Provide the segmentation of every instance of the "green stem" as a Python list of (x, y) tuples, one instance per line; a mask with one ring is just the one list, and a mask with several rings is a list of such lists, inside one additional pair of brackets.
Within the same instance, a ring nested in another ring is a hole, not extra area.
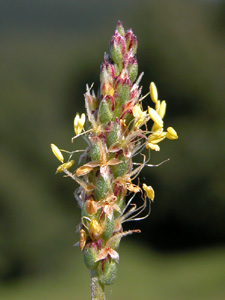
[(90, 271), (90, 275), (91, 293), (91, 300), (106, 300), (104, 290), (104, 286), (100, 283), (96, 273), (95, 271)]

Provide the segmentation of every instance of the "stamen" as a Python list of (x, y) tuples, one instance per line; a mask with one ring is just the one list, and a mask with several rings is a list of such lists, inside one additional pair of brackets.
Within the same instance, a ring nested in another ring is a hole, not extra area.
[(150, 93), (149, 91), (148, 93), (143, 96), (139, 99), (139, 102), (143, 101)]
[(73, 137), (72, 137), (71, 141), (73, 144), (73, 140), (74, 140), (79, 137), (89, 132), (93, 131), (93, 129), (89, 129), (89, 130), (83, 132)]
[(165, 160), (160, 163), (155, 165), (153, 164), (145, 164), (145, 166), (152, 167), (156, 167), (160, 166), (165, 163), (169, 161), (171, 159), (169, 158)]

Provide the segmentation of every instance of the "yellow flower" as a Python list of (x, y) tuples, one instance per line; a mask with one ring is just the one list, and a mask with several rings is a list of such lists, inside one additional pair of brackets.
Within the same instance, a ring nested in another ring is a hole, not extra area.
[(172, 127), (168, 127), (167, 130), (166, 137), (171, 140), (179, 139), (178, 138), (177, 132), (172, 128)]
[(81, 133), (84, 126), (86, 117), (84, 113), (82, 113), (81, 118), (78, 113), (74, 119), (74, 130), (76, 135), (79, 135)]
[(147, 196), (152, 202), (154, 199), (155, 194), (153, 188), (150, 186), (148, 186), (145, 184), (144, 183), (142, 187), (143, 189), (146, 193)]
[(72, 167), (73, 163), (74, 165), (74, 160), (72, 160), (67, 162), (63, 164), (62, 164), (57, 168), (56, 173), (60, 173), (63, 172), (64, 169), (68, 169), (67, 170)]
[(53, 153), (58, 160), (62, 163), (64, 162), (64, 158), (61, 152), (58, 147), (54, 144), (52, 144), (50, 145)]
[(162, 128), (163, 126), (163, 122), (161, 118), (157, 112), (153, 108), (149, 107), (148, 108), (148, 112), (151, 118), (158, 126)]
[(156, 86), (154, 82), (151, 82), (149, 88), (151, 98), (154, 103), (157, 103), (158, 98), (158, 94)]

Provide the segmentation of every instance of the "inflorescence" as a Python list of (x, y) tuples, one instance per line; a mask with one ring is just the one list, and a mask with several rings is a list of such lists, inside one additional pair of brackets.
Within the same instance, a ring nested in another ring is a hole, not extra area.
[[(164, 130), (164, 118), (166, 110), (166, 100), (159, 101), (156, 85), (151, 81), (149, 88), (149, 93), (143, 97), (141, 93), (143, 87), (139, 86), (143, 73), (138, 76), (138, 65), (136, 56), (137, 46), (137, 39), (130, 28), (125, 32), (121, 22), (119, 22), (110, 42), (110, 54), (105, 54), (100, 71), (100, 85), (97, 97), (92, 88), (87, 85), (86, 92), (84, 96), (85, 100), (86, 114), (77, 114), (74, 120), (74, 127), (75, 135), (71, 140), (73, 141), (82, 136), (87, 142), (87, 149), (70, 152), (60, 149), (56, 145), (51, 144), (52, 151), (61, 164), (57, 168), (56, 173), (63, 172), (79, 184), (75, 192), (75, 197), (81, 210), (81, 221), (77, 228), (80, 234), (79, 245), (84, 254), (85, 263), (90, 270), (94, 271), (102, 285), (112, 284), (116, 276), (117, 264), (119, 260), (118, 247), (122, 237), (141, 230), (123, 231), (123, 223), (128, 221), (145, 219), (150, 213), (150, 205), (156, 195), (153, 188), (145, 183), (141, 187), (133, 182), (145, 166), (149, 166), (150, 152), (160, 150), (159, 143), (165, 139), (173, 140), (178, 138), (176, 131), (171, 126)], [(70, 171), (74, 164), (73, 154), (83, 150), (76, 171)], [(150, 94), (153, 104), (143, 111), (142, 100)], [(139, 207), (134, 201), (134, 197), (138, 192), (143, 202)], [(142, 163), (138, 163), (132, 160), (138, 155), (142, 157)], [(62, 152), (68, 155), (68, 159), (65, 163)], [(147, 157), (142, 153), (145, 148), (149, 151)], [(148, 121), (151, 125), (151, 129), (149, 129)]]

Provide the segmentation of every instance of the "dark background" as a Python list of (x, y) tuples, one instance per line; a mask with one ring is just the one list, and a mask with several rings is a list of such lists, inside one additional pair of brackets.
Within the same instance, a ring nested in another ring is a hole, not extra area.
[(143, 94), (147, 93), (150, 80), (157, 84), (160, 99), (166, 99), (168, 107), (164, 126), (172, 126), (177, 130), (179, 138), (176, 142), (166, 141), (162, 143), (160, 153), (153, 153), (151, 162), (156, 164), (168, 158), (171, 160), (157, 168), (147, 168), (140, 174), (140, 181), (151, 184), (157, 193), (150, 218), (138, 224), (129, 224), (129, 228), (141, 228), (142, 235), (129, 237), (137, 247), (141, 245), (158, 254), (169, 253), (177, 254), (223, 246), (225, 241), (224, 156), (224, 45), (224, 1), (146, 1), (142, 0), (86, 1), (59, 0), (51, 1), (0, 1), (0, 97), (1, 101), (0, 134), (1, 139), (0, 146), (1, 170), (0, 179), (0, 280), (4, 285), (55, 269), (63, 262), (66, 252), (78, 239), (75, 229), (80, 213), (73, 195), (76, 184), (70, 180), (54, 174), (57, 163), (51, 152), (50, 143), (55, 143), (58, 147), (70, 150), (81, 149), (86, 145), (80, 140), (71, 145), (73, 133), (73, 118), (77, 112), (84, 112), (84, 99), (85, 85), (94, 82), (94, 88), (96, 92), (99, 80), (99, 69), (104, 53), (109, 51), (109, 41), (119, 18), (126, 29), (132, 28), (138, 39), (139, 45), (137, 55), (139, 66), (139, 73), (144, 71), (144, 76), (142, 80)]

